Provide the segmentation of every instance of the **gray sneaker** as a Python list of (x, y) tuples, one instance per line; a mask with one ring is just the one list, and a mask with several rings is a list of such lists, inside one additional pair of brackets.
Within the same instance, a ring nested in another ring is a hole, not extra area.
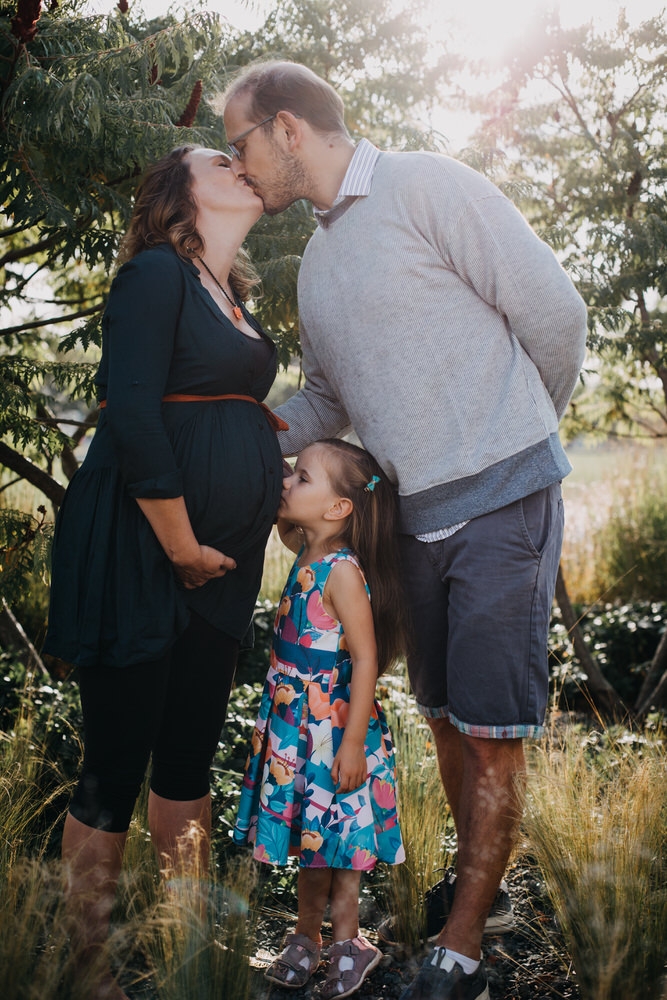
[(446, 949), (437, 947), (426, 957), (415, 978), (401, 995), (399, 1000), (490, 1000), (488, 984), (483, 961), (474, 973), (467, 975), (458, 963), (454, 963), (448, 971), (439, 966)]
[[(435, 940), (445, 925), (453, 902), (456, 884), (456, 875), (452, 868), (446, 870), (444, 878), (426, 891), (424, 901), (427, 941), (431, 942)], [(484, 935), (498, 935), (512, 930), (515, 925), (514, 913), (506, 882), (502, 880), (493, 902), (484, 927)], [(383, 941), (390, 944), (401, 943), (396, 934), (397, 922), (396, 916), (389, 916), (377, 928), (378, 937)]]

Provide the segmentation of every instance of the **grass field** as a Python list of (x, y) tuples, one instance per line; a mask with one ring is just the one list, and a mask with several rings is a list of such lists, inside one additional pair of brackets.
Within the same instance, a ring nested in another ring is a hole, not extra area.
[[(667, 520), (667, 444), (660, 442), (607, 442), (597, 445), (580, 445), (567, 450), (574, 471), (562, 482), (565, 505), (565, 532), (562, 558), (571, 598), (578, 602), (592, 604), (620, 596), (623, 600), (633, 595), (632, 566), (646, 557), (651, 562), (667, 561), (667, 553), (664, 549)], [(657, 592), (635, 595), (657, 600), (667, 594), (657, 581)], [(621, 560), (610, 558), (617, 543), (629, 549)], [(623, 582), (622, 575), (627, 573), (631, 578)]]

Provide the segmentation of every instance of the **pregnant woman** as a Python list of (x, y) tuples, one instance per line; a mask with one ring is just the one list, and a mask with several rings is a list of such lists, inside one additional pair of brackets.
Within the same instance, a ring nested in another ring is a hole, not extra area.
[[(196, 821), (204, 832), (192, 862), (207, 863), (210, 835), (209, 767), (222, 729), (240, 643), (248, 633), (261, 578), (264, 549), (281, 498), (282, 464), (276, 431), (281, 423), (260, 404), (276, 377), (276, 348), (244, 306), (256, 279), (240, 246), (262, 211), (262, 201), (230, 171), (230, 158), (219, 151), (188, 146), (177, 148), (149, 169), (137, 195), (134, 214), (120, 253), (123, 265), (113, 283), (103, 321), (103, 356), (96, 378), (102, 413), (86, 458), (69, 487), (57, 521), (49, 628), (43, 651), (78, 665), (84, 725), (84, 761), (65, 825), (62, 853), (69, 872), (69, 899), (83, 965), (97, 956), (105, 939), (132, 811), (152, 754), (149, 812), (151, 834), (163, 871), (177, 864), (178, 839)], [(106, 969), (91, 995), (97, 1000), (121, 1000), (125, 995)]]

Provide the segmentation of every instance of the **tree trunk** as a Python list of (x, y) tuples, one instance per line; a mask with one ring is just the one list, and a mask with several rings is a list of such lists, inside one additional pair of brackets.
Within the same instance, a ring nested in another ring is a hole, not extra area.
[(0, 442), (0, 463), (19, 475), (36, 487), (57, 507), (61, 506), (65, 493), (65, 489), (61, 484), (42, 469), (16, 451), (4, 442)]
[(667, 707), (667, 626), (662, 635), (636, 703), (636, 714), (641, 717), (645, 716), (652, 707), (658, 709)]
[(589, 650), (577, 621), (569, 598), (561, 564), (558, 571), (556, 586), (556, 600), (559, 605), (564, 624), (573, 644), (575, 653), (587, 678), (584, 690), (593, 705), (601, 714), (622, 717), (632, 715), (631, 711), (627, 708), (614, 688), (604, 676)]

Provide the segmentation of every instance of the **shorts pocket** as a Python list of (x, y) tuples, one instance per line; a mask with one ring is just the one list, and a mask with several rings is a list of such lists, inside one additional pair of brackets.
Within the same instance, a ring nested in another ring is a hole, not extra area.
[(523, 498), (517, 502), (517, 508), (522, 534), (527, 545), (532, 554), (537, 557), (541, 556), (547, 543), (558, 512), (558, 508), (561, 503), (559, 484), (554, 484)]

